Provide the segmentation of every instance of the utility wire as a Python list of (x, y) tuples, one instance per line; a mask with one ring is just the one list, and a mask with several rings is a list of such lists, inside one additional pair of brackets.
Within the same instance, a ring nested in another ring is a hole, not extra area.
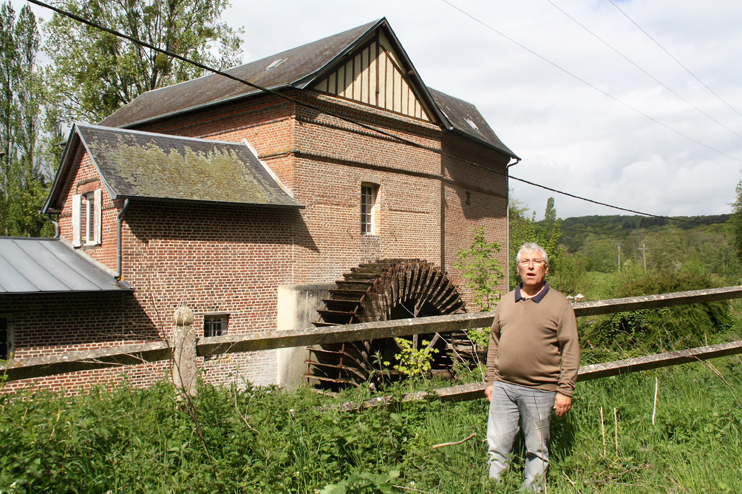
[(665, 128), (691, 141), (712, 151), (736, 161), (742, 162), (742, 160), (710, 146), (681, 132), (637, 109), (608, 93), (548, 59), (510, 37), (499, 31), (448, 1), (449, 0), (442, 0), (442, 1), (483, 26), (501, 36), (537, 57), (589, 87), (609, 98), (640, 115)]
[(666, 49), (645, 30), (623, 11), (613, 0), (609, 0), (611, 4), (642, 32), (679, 65), (702, 85), (728, 107), (742, 118), (742, 115), (708, 86)]
[(489, 168), (459, 157), (445, 153), (440, 150), (428, 147), (407, 139), (395, 135), (312, 104), (304, 102), (280, 92), (259, 85), (161, 48), (152, 45), (136, 38), (103, 26), (75, 14), (37, 0), (27, 0), (31, 3), (50, 10), (94, 28), (99, 29), (115, 36), (128, 40), (134, 44), (154, 50), (184, 62), (241, 83), (258, 90), (292, 102), (298, 105), (318, 111), (392, 139), (400, 143), (423, 149), (454, 160), (539, 188), (569, 197), (618, 210), (643, 216), (667, 219), (673, 221), (682, 221), (702, 224), (706, 223), (689, 220), (656, 215), (604, 203), (562, 191), (526, 180)]
[(695, 105), (673, 90), (619, 51), (569, 14), (551, 0), (545, 0), (582, 28), (602, 43), (635, 67), (674, 95), (717, 124), (738, 137), (742, 138), (742, 136)]

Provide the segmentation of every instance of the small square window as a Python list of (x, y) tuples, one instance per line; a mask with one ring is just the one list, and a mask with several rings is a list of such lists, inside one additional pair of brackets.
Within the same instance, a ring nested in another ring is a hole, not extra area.
[(220, 314), (218, 315), (204, 315), (204, 337), (210, 337), (223, 336), (227, 334), (229, 314)]

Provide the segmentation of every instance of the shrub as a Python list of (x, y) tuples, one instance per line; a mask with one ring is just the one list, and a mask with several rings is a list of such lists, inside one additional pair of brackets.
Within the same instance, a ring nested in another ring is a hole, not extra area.
[[(731, 324), (730, 304), (726, 301), (715, 302), (618, 313), (601, 317), (592, 325), (584, 325), (581, 337), (584, 345), (626, 353), (630, 355), (666, 351), (706, 345), (710, 336), (728, 329)], [(702, 268), (690, 266), (683, 269), (651, 272), (639, 277), (627, 277), (617, 289), (616, 294), (619, 298), (711, 288), (717, 287), (710, 275)]]

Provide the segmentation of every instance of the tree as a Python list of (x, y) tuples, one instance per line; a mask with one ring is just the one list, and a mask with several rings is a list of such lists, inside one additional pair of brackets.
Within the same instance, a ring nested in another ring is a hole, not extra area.
[(732, 204), (733, 208), (733, 213), (731, 220), (734, 228), (735, 246), (738, 258), (742, 261), (742, 181), (740, 181), (736, 188), (737, 200)]
[(514, 215), (511, 208), (510, 223), (510, 254), (509, 258), (511, 275), (510, 285), (512, 290), (520, 281), (515, 260), (518, 251), (524, 243), (535, 242), (542, 246), (547, 252), (549, 259), (549, 271), (551, 275), (558, 272), (561, 256), (564, 249), (558, 245), (561, 237), (561, 219), (557, 219), (553, 198), (548, 198), (546, 210), (547, 220), (542, 227), (535, 219), (535, 211), (530, 218), (526, 216), (526, 211), (523, 207), (517, 210), (518, 214)]
[(498, 288), (504, 276), (500, 261), (495, 257), (500, 250), (500, 244), (496, 242), (488, 242), (485, 237), (484, 227), (474, 228), (474, 238), (471, 248), (467, 250), (461, 248), (457, 253), (457, 260), (454, 265), (455, 268), (463, 271), (463, 275), (468, 281), (466, 286), (474, 291), (473, 303), (482, 311), (489, 311), (494, 309), (502, 293)]
[(23, 6), (16, 20), (15, 12), (8, 2), (0, 5), (0, 92), (2, 96), (0, 103), (0, 137), (3, 155), (0, 159), (0, 234), (15, 236), (36, 236), (53, 233), (51, 226), (45, 227), (45, 222), (38, 212), (47, 196), (47, 179), (48, 163), (38, 154), (40, 129), (45, 97), (43, 78), (36, 61), (40, 45), (40, 37), (35, 17), (29, 6)]
[[(55, 13), (45, 28), (47, 39), (45, 48), (54, 66), (50, 81), (51, 88), (58, 98), (59, 117), (66, 123), (77, 121), (98, 122), (146, 91), (191, 79), (202, 75), (203, 70), (154, 50), (146, 48)], [(56, 5), (91, 21), (141, 40), (156, 47), (220, 69), (241, 63), (241, 30), (235, 30), (218, 20), (229, 4), (228, 0), (58, 0)]]

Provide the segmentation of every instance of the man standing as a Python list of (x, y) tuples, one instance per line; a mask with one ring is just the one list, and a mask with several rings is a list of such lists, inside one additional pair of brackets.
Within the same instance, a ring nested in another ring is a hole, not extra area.
[(526, 451), (524, 488), (540, 490), (545, 480), (548, 462), (549, 424), (552, 410), (556, 410), (557, 417), (562, 417), (570, 410), (579, 364), (579, 343), (574, 312), (571, 305), (563, 295), (549, 287), (544, 277), (548, 272), (548, 256), (544, 249), (536, 243), (526, 243), (520, 249), (515, 260), (522, 282), (514, 291), (504, 295), (498, 306), (492, 327), (488, 353), (488, 365), (486, 395), (490, 403), (488, 422), (489, 466), (489, 477), (499, 481), (501, 472), (507, 468), (509, 456), (521, 421), (525, 439)]

